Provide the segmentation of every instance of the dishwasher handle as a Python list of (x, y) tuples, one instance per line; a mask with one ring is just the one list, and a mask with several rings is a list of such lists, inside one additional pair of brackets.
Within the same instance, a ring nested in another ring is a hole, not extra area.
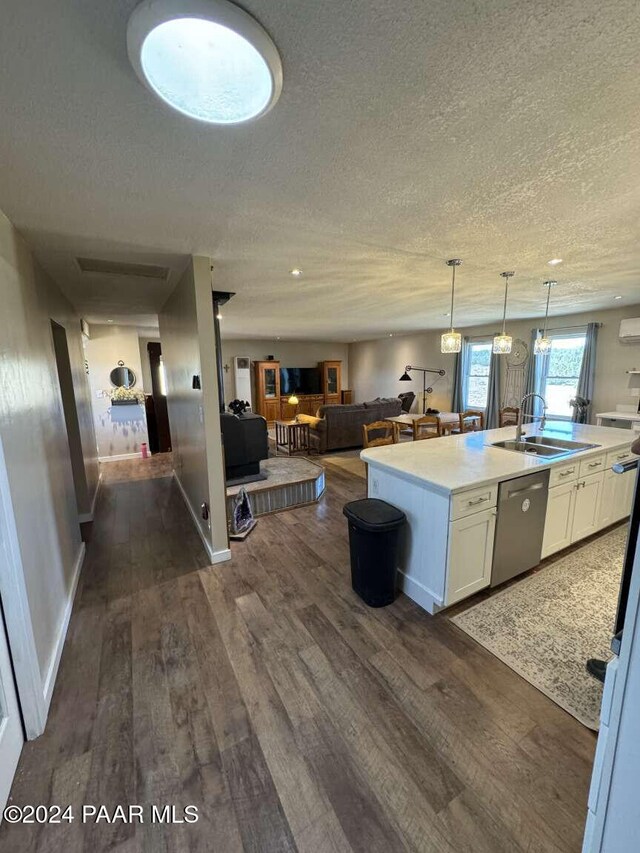
[(622, 474), (637, 469), (639, 460), (638, 458), (633, 458), (623, 462), (618, 462), (612, 465), (612, 470), (618, 474)]
[(521, 489), (508, 493), (507, 498), (509, 499), (517, 497), (522, 495), (528, 493), (545, 488), (546, 483), (540, 482), (531, 486), (525, 487)]

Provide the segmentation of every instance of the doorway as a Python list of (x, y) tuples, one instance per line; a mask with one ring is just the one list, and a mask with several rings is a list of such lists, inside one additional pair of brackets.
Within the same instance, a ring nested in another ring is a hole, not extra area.
[(54, 351), (68, 443), (79, 519), (84, 511), (83, 505), (88, 492), (82, 445), (73, 381), (66, 330), (63, 326), (51, 320), (51, 325)]
[[(0, 603), (0, 816), (8, 798), (12, 783), (24, 742), (24, 737), (20, 711), (14, 678), (1, 602)], [(0, 539), (0, 560), (8, 560), (4, 542)], [(0, 528), (0, 538), (3, 532)]]
[(147, 398), (146, 411), (150, 450), (152, 454), (159, 453), (166, 453), (171, 451), (171, 440), (166, 391), (166, 378), (162, 355), (161, 344), (157, 342), (148, 342), (147, 347), (150, 367), (152, 390), (151, 398)]

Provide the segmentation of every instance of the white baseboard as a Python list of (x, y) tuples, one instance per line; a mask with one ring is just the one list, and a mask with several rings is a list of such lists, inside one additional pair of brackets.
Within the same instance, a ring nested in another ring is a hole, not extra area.
[(433, 615), (443, 609), (441, 599), (437, 597), (421, 583), (403, 573), (400, 569), (398, 573), (399, 586), (406, 595), (418, 604), (429, 613)]
[(212, 564), (223, 562), (231, 559), (231, 553), (230, 548), (214, 551), (211, 543), (206, 538), (200, 525), (199, 520), (189, 501), (187, 494), (175, 469), (173, 469), (173, 475), (179, 488), (187, 508), (192, 518), (198, 533), (201, 539), (207, 554)]
[(81, 543), (74, 565), (70, 592), (58, 633), (53, 656), (50, 662), (43, 690), (45, 705), (47, 714), (49, 709), (61, 658), (66, 638), (80, 575), (86, 551), (85, 543)]
[(100, 490), (102, 479), (102, 472), (100, 472), (99, 475), (91, 505), (90, 512), (81, 514), (79, 516), (79, 522), (82, 523), (91, 522), (94, 520), (97, 501), (98, 495)]
[(219, 563), (227, 561), (231, 559), (231, 551), (229, 548), (213, 552), (212, 561), (213, 564)]
[(122, 454), (118, 455), (106, 456), (99, 456), (97, 460), (101, 463), (120, 461), (131, 459), (142, 459), (141, 451), (136, 453)]

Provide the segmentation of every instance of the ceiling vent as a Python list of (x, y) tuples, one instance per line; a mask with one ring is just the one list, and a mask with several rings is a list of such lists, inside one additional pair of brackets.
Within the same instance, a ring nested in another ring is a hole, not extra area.
[(76, 261), (81, 272), (117, 276), (150, 278), (165, 281), (169, 278), (170, 269), (166, 267), (148, 264), (131, 263), (92, 258), (77, 257)]

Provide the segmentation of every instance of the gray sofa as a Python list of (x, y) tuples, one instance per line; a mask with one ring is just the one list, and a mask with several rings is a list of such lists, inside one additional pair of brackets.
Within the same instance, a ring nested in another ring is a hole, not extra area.
[(363, 447), (362, 425), (401, 414), (401, 401), (397, 398), (379, 398), (362, 404), (338, 405), (324, 405), (319, 407), (317, 414), (319, 420), (315, 423), (310, 424), (310, 437), (311, 447), (321, 453), (342, 449)]

